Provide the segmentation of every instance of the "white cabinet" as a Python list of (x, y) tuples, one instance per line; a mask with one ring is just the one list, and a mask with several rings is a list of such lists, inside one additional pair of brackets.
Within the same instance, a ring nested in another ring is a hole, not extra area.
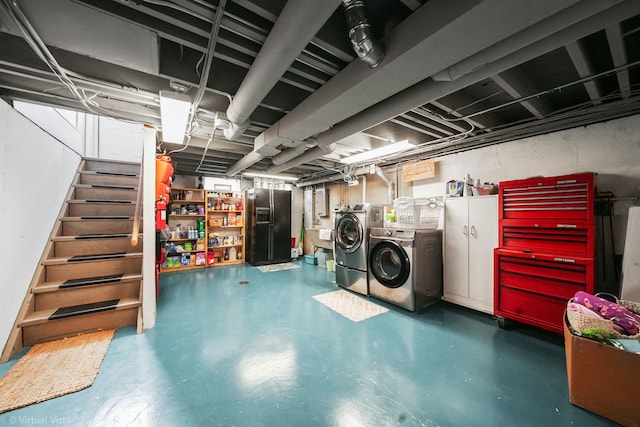
[(450, 302), (488, 313), (493, 314), (494, 301), (493, 296), (493, 251), (498, 245), (497, 195), (487, 196), (452, 198), (446, 199), (445, 212), (444, 245), (444, 282), (443, 299)]

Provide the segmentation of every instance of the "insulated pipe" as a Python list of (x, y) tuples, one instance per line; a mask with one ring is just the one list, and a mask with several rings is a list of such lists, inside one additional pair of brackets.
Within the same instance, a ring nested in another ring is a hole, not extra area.
[(283, 171), (299, 165), (303, 163), (312, 161), (321, 157), (334, 151), (336, 147), (335, 144), (330, 144), (326, 146), (315, 145), (316, 146), (306, 151), (301, 155), (287, 162), (280, 165), (276, 165), (271, 167), (267, 169), (267, 173), (279, 173)]
[(223, 132), (227, 139), (233, 139), (241, 135), (248, 126), (250, 116), (259, 104), (278, 81), (337, 8), (342, 0), (296, 0), (287, 1), (278, 18), (228, 108), (226, 113), (231, 123), (231, 127)]
[(353, 49), (359, 58), (373, 68), (377, 67), (383, 60), (385, 51), (384, 46), (374, 35), (366, 16), (365, 2), (362, 0), (343, 0), (343, 4), (349, 30), (349, 36)]
[(306, 144), (303, 143), (293, 148), (288, 149), (275, 156), (271, 159), (274, 165), (280, 165), (297, 157), (305, 152), (306, 148)]
[(522, 31), (490, 47), (431, 76), (434, 81), (450, 81), (461, 77), (522, 48), (538, 40), (544, 35), (552, 34), (559, 30), (574, 24), (587, 17), (600, 12), (608, 7), (606, 3), (600, 0), (584, 0), (542, 21), (538, 22)]
[(368, 176), (364, 175), (362, 177), (362, 202), (365, 203), (366, 203), (367, 199), (367, 177)]
[(297, 183), (296, 186), (300, 188), (324, 183), (329, 182), (335, 181), (342, 180), (344, 176), (340, 174), (334, 174), (336, 175), (332, 175), (325, 177), (300, 183)]
[(330, 129), (318, 135), (316, 141), (317, 146), (326, 146), (385, 121), (390, 117), (395, 117), (417, 107), (441, 98), (494, 75), (539, 56), (612, 25), (629, 16), (634, 16), (640, 13), (640, 2), (623, 2), (553, 34), (487, 65), (479, 70), (465, 75), (454, 81), (446, 81), (436, 82), (430, 79), (426, 79), (349, 118), (337, 124)]
[[(568, 12), (572, 16), (577, 14), (584, 19), (567, 28), (560, 27), (556, 33), (543, 39), (543, 33), (528, 34), (535, 39), (528, 40), (528, 45), (497, 60), (476, 71), (468, 74), (453, 82), (435, 82), (431, 79), (426, 79), (336, 124), (329, 130), (319, 134), (316, 141), (317, 146), (326, 146), (383, 122), (393, 117), (464, 88), (493, 75), (525, 62), (577, 39), (589, 35), (598, 30), (614, 24), (627, 17), (640, 13), (640, 2), (625, 2), (619, 3), (612, 0), (586, 0)], [(500, 43), (509, 51), (513, 50), (513, 46)], [(299, 163), (295, 159), (288, 163), (296, 167)], [(573, 22), (580, 19), (573, 17)]]
[(375, 170), (377, 175), (387, 184), (387, 200), (388, 204), (392, 204), (393, 203), (394, 193), (393, 187), (394, 185), (392, 181), (387, 178), (382, 170), (379, 166), (375, 166)]

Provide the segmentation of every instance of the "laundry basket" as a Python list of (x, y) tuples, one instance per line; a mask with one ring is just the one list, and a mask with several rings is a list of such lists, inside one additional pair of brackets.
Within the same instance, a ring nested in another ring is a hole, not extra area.
[(394, 200), (394, 208), (396, 215), (395, 227), (405, 229), (436, 229), (438, 224), (443, 205), (442, 201), (435, 198), (411, 198), (403, 197)]

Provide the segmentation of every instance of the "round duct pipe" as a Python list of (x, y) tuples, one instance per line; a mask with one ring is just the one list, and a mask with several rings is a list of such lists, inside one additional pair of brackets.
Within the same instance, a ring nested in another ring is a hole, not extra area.
[(366, 12), (364, 0), (343, 0), (343, 4), (349, 30), (349, 36), (353, 49), (360, 59), (366, 63), (372, 68), (376, 67), (382, 62), (385, 52), (384, 45), (375, 37), (366, 17)]

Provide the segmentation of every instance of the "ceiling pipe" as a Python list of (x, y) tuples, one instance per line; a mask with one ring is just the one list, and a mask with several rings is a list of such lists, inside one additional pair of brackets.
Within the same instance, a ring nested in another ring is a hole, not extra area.
[(385, 183), (387, 186), (387, 201), (388, 205), (393, 203), (394, 195), (394, 185), (392, 181), (388, 179), (380, 167), (376, 165), (375, 168), (376, 175), (380, 177)]
[[(550, 17), (579, 2), (578, 0), (563, 0), (551, 3), (544, 3), (546, 7), (540, 7), (540, 3), (531, 0), (519, 0), (506, 3), (499, 0), (468, 0), (453, 2), (442, 0), (430, 0), (385, 35), (385, 59), (375, 70), (367, 67), (360, 61), (354, 61), (308, 97), (270, 128), (259, 136), (263, 144), (278, 147), (288, 140), (304, 140), (325, 131), (346, 119), (414, 85), (428, 77), (520, 32), (534, 24)], [(512, 17), (507, 23), (498, 17), (496, 10), (504, 10), (505, 6)], [(470, 28), (477, 28), (477, 21), (482, 21), (488, 30), (469, 35)], [(451, 44), (451, 40), (460, 40), (461, 34), (465, 34), (465, 42)], [(619, 0), (603, 0), (609, 4)], [(442, 50), (442, 46), (450, 45), (450, 49)], [(439, 55), (431, 55), (437, 50)]]
[(331, 175), (324, 177), (316, 179), (298, 183), (295, 185), (300, 188), (330, 182), (336, 181), (340, 180), (343, 181), (344, 175), (340, 174), (333, 174), (335, 175)]
[(540, 39), (541, 35), (552, 34), (561, 29), (576, 23), (585, 18), (608, 8), (616, 2), (604, 2), (600, 0), (586, 0), (565, 9), (561, 12), (531, 26), (509, 38), (486, 49), (431, 76), (434, 81), (452, 81), (465, 75), (520, 49)]
[(286, 170), (304, 163), (310, 162), (331, 153), (335, 150), (336, 146), (335, 144), (329, 144), (327, 145), (318, 145), (305, 151), (299, 156), (279, 165), (275, 165), (267, 169), (267, 173), (279, 173), (282, 171)]
[[(579, 39), (612, 25), (629, 16), (634, 16), (640, 13), (640, 2), (590, 1), (584, 3), (589, 3), (590, 9), (586, 10), (580, 5), (579, 10), (588, 16), (571, 26), (559, 30), (547, 37), (540, 39), (539, 33), (536, 41), (531, 42), (524, 48), (508, 54), (493, 62), (486, 62), (486, 65), (453, 81), (436, 81), (426, 79), (347, 119), (338, 123), (325, 132), (318, 134), (316, 141), (317, 147), (325, 147), (383, 122), (418, 107), (441, 98), (494, 75)], [(295, 167), (302, 163), (294, 159), (278, 168), (279, 172), (287, 170), (286, 166)], [(315, 150), (315, 154), (320, 154), (321, 150)], [(305, 152), (305, 159), (310, 160)], [(603, 11), (597, 13), (598, 9)]]
[(232, 140), (241, 135), (248, 128), (250, 121), (250, 116), (261, 102), (299, 55), (333, 13), (340, 4), (340, 0), (298, 0), (287, 1), (279, 16), (228, 108), (226, 114), (230, 122), (230, 127), (224, 131), (225, 138)]
[(285, 163), (297, 157), (302, 154), (306, 151), (306, 144), (303, 143), (299, 145), (290, 149), (284, 151), (277, 155), (271, 158), (274, 165), (280, 165)]
[(342, 1), (349, 30), (349, 36), (354, 51), (360, 59), (372, 68), (376, 68), (383, 60), (385, 52), (384, 45), (375, 37), (366, 17), (366, 9), (364, 0), (344, 0)]

